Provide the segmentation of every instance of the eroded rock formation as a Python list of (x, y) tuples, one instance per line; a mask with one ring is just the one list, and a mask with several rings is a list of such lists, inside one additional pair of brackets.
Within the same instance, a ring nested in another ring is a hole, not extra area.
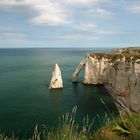
[(61, 71), (58, 65), (59, 64), (55, 64), (55, 65), (54, 69), (52, 73), (52, 77), (49, 87), (49, 89), (54, 89), (63, 88), (63, 81), (61, 75)]
[(75, 72), (74, 72), (72, 80), (75, 82), (77, 79), (81, 69), (84, 69), (84, 76), (83, 83), (86, 84), (103, 84), (105, 87), (111, 94), (114, 98), (118, 108), (125, 111), (129, 113), (133, 111), (135, 112), (139, 112), (140, 110), (140, 48), (129, 48), (127, 49), (119, 49), (116, 51), (109, 53), (89, 53), (85, 59), (81, 61), (80, 66), (77, 67)]

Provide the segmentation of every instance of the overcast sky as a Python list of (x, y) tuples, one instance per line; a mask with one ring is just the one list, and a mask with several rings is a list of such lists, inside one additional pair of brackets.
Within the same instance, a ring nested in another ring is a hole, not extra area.
[(120, 47), (135, 46), (140, 45), (140, 0), (0, 0), (0, 48), (12, 48), (17, 47), (21, 48), (26, 47), (47, 47), (51, 48), (56, 47), (94, 47)]

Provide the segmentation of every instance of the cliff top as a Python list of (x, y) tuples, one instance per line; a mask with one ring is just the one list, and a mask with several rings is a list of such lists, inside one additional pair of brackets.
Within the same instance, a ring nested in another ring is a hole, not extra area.
[(140, 47), (131, 47), (129, 48), (121, 48), (116, 50), (116, 51), (114, 52), (123, 54), (128, 55), (140, 55)]
[(94, 58), (100, 59), (103, 58), (110, 59), (110, 61), (115, 61), (117, 59), (121, 59), (125, 57), (125, 60), (128, 61), (134, 60), (134, 61), (138, 59), (140, 59), (140, 47), (131, 47), (129, 48), (120, 48), (115, 50), (111, 52), (108, 52), (104, 53), (106, 52), (89, 53), (90, 56)]

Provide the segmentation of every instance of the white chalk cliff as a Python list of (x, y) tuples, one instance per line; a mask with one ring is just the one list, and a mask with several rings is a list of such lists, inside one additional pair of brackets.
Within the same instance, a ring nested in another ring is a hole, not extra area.
[(140, 48), (130, 48), (126, 49), (118, 49), (117, 51), (109, 53), (89, 53), (85, 59), (81, 61), (79, 65), (76, 69), (74, 73), (72, 78), (73, 82), (76, 82), (81, 69), (85, 70), (84, 71), (84, 76), (83, 83), (86, 84), (103, 84), (105, 87), (111, 94), (114, 98), (115, 102), (117, 106), (120, 110), (123, 110), (129, 113), (133, 111), (136, 112), (140, 112)]
[(63, 88), (63, 81), (61, 75), (61, 71), (58, 65), (59, 64), (55, 64), (55, 65), (54, 69), (52, 73), (52, 77), (49, 87), (49, 89), (54, 89)]

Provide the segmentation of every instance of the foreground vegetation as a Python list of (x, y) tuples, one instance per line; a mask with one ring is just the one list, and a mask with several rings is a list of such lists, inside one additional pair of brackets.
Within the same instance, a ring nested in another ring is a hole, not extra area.
[(96, 132), (96, 134), (94, 134), (94, 136), (93, 140), (140, 140), (140, 114), (134, 114), (130, 115), (126, 114), (124, 114), (119, 117), (119, 118), (108, 123), (107, 125)]
[[(106, 125), (102, 128), (96, 132), (93, 133), (91, 128), (94, 127), (94, 121), (90, 122), (89, 123), (88, 115), (87, 117), (83, 119), (83, 124), (81, 128), (75, 121), (76, 109), (76, 107), (74, 107), (71, 113), (67, 113), (64, 115), (59, 119), (60, 121), (59, 127), (55, 130), (51, 132), (48, 132), (46, 128), (43, 132), (39, 132), (37, 126), (36, 127), (34, 131), (33, 136), (28, 140), (140, 140), (140, 114), (134, 114), (130, 115), (123, 113), (121, 114), (119, 118), (116, 119), (112, 116), (113, 117), (111, 121), (108, 121), (111, 119), (107, 119), (106, 121)], [(0, 140), (19, 140), (19, 138), (13, 137), (15, 136), (10, 137), (0, 134)]]

